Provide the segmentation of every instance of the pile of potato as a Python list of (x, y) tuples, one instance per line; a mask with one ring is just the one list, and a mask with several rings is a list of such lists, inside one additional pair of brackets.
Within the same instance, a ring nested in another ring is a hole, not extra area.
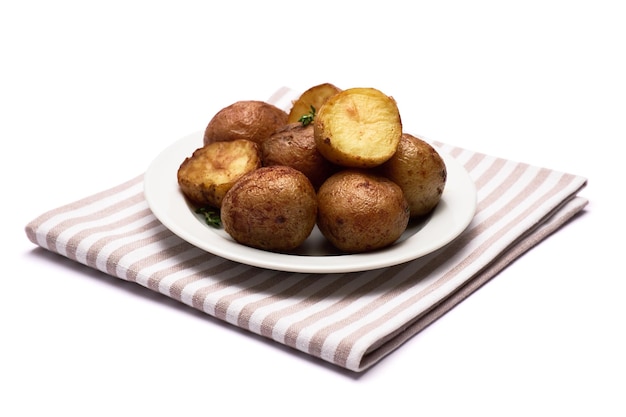
[(333, 246), (346, 253), (360, 253), (387, 247), (397, 240), (406, 229), (411, 219), (428, 215), (439, 202), (446, 182), (446, 166), (438, 152), (424, 140), (403, 132), (400, 113), (394, 99), (373, 88), (352, 88), (343, 90), (329, 83), (312, 86), (298, 98), (288, 113), (264, 101), (239, 101), (217, 112), (206, 126), (203, 145), (183, 161), (177, 173), (178, 183), (184, 195), (197, 207), (211, 207), (217, 209), (225, 231), (241, 244), (270, 251), (289, 252), (303, 243), (316, 225)]

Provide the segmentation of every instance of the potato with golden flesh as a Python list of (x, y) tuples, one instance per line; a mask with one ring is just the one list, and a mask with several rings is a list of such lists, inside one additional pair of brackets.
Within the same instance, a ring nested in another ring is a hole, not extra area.
[(318, 214), (317, 225), (320, 231), (336, 248), (347, 253), (359, 253), (371, 251), (389, 246), (398, 239), (407, 228), (409, 220), (408, 204), (399, 186), (387, 178), (375, 174), (368, 170), (347, 169), (336, 173), (324, 182), (318, 191)]
[(293, 105), (289, 113), (287, 123), (294, 123), (300, 121), (301, 117), (310, 114), (312, 106), (317, 111), (330, 97), (341, 91), (341, 89), (330, 83), (323, 83), (310, 88), (300, 95), (298, 99), (294, 101)]
[(244, 245), (270, 251), (285, 252), (295, 249), (305, 241), (315, 226), (317, 211), (317, 200), (315, 190), (305, 175), (296, 169), (285, 166), (271, 166), (260, 168), (242, 177), (225, 195), (221, 209), (221, 220), (225, 231), (236, 241)]
[(214, 142), (195, 150), (191, 156), (186, 158), (181, 164), (177, 172), (177, 180), (182, 193), (195, 205), (200, 207), (209, 206), (219, 208), (226, 193), (241, 176), (261, 167), (261, 157), (258, 145), (252, 141), (240, 139), (226, 142)]
[(317, 113), (314, 120), (314, 135), (319, 152), (332, 162), (346, 167), (361, 168), (370, 168), (381, 164), (390, 158), (395, 152), (402, 134), (402, 124), (399, 111), (395, 100), (375, 88), (350, 88), (342, 91), (330, 97)]
[(271, 104), (262, 101), (248, 100), (236, 102), (222, 109), (214, 115), (206, 127), (204, 135), (204, 145), (218, 141), (229, 141), (239, 139), (246, 139), (260, 144), (279, 128), (286, 124), (288, 115), (285, 111)]
[(289, 166), (298, 170), (306, 175), (316, 190), (331, 174), (337, 171), (337, 167), (320, 154), (315, 143), (313, 132), (313, 125), (310, 124), (305, 126), (300, 123), (291, 123), (280, 129), (266, 140), (261, 147), (262, 162), (264, 166), (279, 165)]
[(410, 134), (404, 133), (395, 154), (379, 168), (381, 174), (387, 177), (400, 186), (409, 204), (411, 217), (423, 216), (431, 212), (440, 201), (446, 183), (447, 175), (446, 165), (440, 154), (427, 142)]

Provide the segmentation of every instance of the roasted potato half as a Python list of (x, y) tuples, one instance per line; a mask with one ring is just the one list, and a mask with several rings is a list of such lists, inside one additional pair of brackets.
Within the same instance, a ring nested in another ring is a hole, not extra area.
[(314, 134), (317, 146), (321, 154), (332, 162), (346, 167), (361, 168), (369, 168), (380, 165), (391, 157), (395, 153), (402, 134), (402, 125), (399, 111), (395, 100), (375, 88), (350, 88), (342, 91), (330, 97), (317, 113), (314, 120)]
[(400, 186), (409, 204), (411, 217), (423, 216), (431, 212), (440, 201), (446, 183), (447, 175), (446, 165), (440, 154), (428, 143), (422, 139), (404, 132), (401, 139), (396, 153), (380, 167), (380, 173), (393, 181)]
[(298, 170), (305, 174), (316, 189), (332, 174), (337, 171), (337, 167), (321, 155), (317, 149), (315, 142), (313, 131), (313, 125), (310, 124), (305, 126), (297, 122), (286, 125), (263, 142), (261, 148), (262, 162), (264, 166), (279, 165), (289, 166)]
[(310, 234), (316, 224), (317, 202), (315, 190), (305, 175), (296, 169), (285, 166), (272, 166), (260, 168), (243, 176), (225, 195), (221, 209), (221, 220), (225, 231), (236, 241), (244, 245), (275, 252), (287, 252), (300, 246)]
[(246, 139), (260, 144), (279, 128), (286, 124), (288, 115), (285, 111), (271, 104), (262, 101), (247, 100), (236, 102), (222, 109), (214, 115), (206, 127), (204, 135), (204, 145), (218, 141), (228, 141), (240, 139)]
[(371, 251), (389, 246), (398, 239), (407, 228), (409, 220), (409, 210), (407, 202), (400, 187), (388, 178), (373, 173), (369, 170), (348, 169), (336, 173), (325, 181), (318, 191), (318, 214), (317, 225), (321, 233), (338, 249), (347, 253), (359, 253)]
[(316, 85), (310, 88), (300, 95), (298, 99), (294, 101), (293, 105), (288, 116), (288, 123), (294, 123), (300, 121), (301, 117), (310, 114), (312, 106), (316, 111), (332, 96), (341, 91), (341, 89), (330, 83), (324, 83), (322, 84)]
[(226, 193), (241, 176), (262, 166), (260, 150), (256, 142), (240, 139), (226, 142), (214, 142), (195, 150), (191, 156), (186, 158), (179, 167), (177, 174), (178, 183), (181, 190), (191, 203), (199, 207), (208, 206), (219, 208)]

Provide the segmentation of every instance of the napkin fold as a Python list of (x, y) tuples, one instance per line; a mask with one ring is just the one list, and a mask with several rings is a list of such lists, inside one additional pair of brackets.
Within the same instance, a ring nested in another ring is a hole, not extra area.
[[(588, 201), (576, 194), (588, 183), (584, 177), (504, 159), (438, 142), (433, 142), (439, 152), (446, 152), (462, 164), (476, 184), (478, 204), (475, 217), (465, 231), (456, 239), (436, 252), (404, 264), (369, 271), (334, 274), (310, 274), (275, 271), (236, 263), (198, 249), (172, 233), (154, 217), (144, 197), (142, 176), (67, 205), (46, 212), (27, 224), (25, 229), (28, 239), (36, 245), (123, 280), (131, 281), (184, 303), (217, 318), (351, 371), (360, 372), (374, 365), (404, 342), (451, 309), (514, 260), (583, 210)], [(298, 94), (282, 87), (268, 101), (287, 110)]]

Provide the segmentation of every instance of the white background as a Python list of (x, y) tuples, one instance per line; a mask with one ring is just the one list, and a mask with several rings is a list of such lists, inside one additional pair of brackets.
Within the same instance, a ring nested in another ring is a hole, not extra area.
[[(625, 416), (626, 375), (624, 237), (624, 145), (626, 141), (626, 15), (619, 1), (440, 1), (436, 2), (242, 1), (2, 1), (0, 5), (0, 132), (2, 143), (2, 266), (0, 314), (0, 414), (4, 416), (286, 415), (561, 416), (566, 415)], [(266, 99), (281, 85), (302, 90), (323, 81), (345, 88), (360, 86), (376, 87), (397, 99), (406, 130), (458, 146), (585, 176), (590, 182), (581, 194), (591, 201), (582, 215), (518, 260), (472, 296), (363, 375), (347, 372), (223, 323), (141, 287), (101, 274), (35, 247), (25, 238), (24, 225), (45, 211), (109, 188), (140, 174), (161, 150), (186, 134), (203, 129), (217, 110), (240, 99)]]

